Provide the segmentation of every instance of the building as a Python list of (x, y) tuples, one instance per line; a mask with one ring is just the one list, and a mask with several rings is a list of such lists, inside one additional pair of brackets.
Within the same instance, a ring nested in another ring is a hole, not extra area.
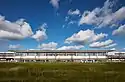
[(107, 56), (107, 58), (111, 61), (125, 61), (125, 52), (124, 52), (112, 51), (114, 52), (109, 52)]
[(108, 53), (114, 51), (112, 50), (11, 50), (8, 52), (0, 52), (0, 60), (10, 61), (25, 62), (33, 61), (34, 62), (52, 62), (56, 61), (67, 62), (92, 62), (106, 60), (108, 57)]

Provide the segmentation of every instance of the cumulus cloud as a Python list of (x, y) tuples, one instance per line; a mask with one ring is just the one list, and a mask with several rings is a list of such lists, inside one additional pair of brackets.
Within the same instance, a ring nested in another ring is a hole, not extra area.
[(77, 9), (75, 10), (70, 9), (68, 12), (66, 17), (65, 18), (65, 23), (66, 21), (65, 26), (67, 26), (68, 27), (73, 24), (78, 24), (78, 20), (79, 22), (78, 18), (79, 19), (81, 15), (80, 10)]
[(50, 0), (50, 5), (51, 3), (53, 7), (57, 9), (59, 8), (59, 1), (61, 0)]
[(48, 42), (50, 43), (45, 43), (38, 45), (38, 48), (42, 50), (77, 50), (83, 48), (85, 47), (82, 45), (68, 46), (64, 46), (57, 48), (58, 44), (59, 43), (53, 42)]
[(118, 50), (116, 48), (112, 48), (109, 50)]
[(22, 47), (20, 44), (12, 45), (11, 43), (9, 46), (9, 49), (18, 49)]
[(43, 50), (55, 50), (56, 49), (58, 44), (54, 42), (50, 42), (48, 43), (44, 43), (38, 46), (38, 48), (42, 49)]
[(36, 33), (31, 37), (33, 38), (37, 40), (37, 41), (41, 41), (47, 39), (46, 31), (45, 27), (47, 27), (47, 24), (45, 22), (40, 28), (37, 32), (36, 30)]
[(23, 39), (27, 37), (29, 37), (33, 34), (30, 24), (25, 21), (24, 19), (20, 19), (14, 22), (9, 21), (5, 19), (5, 17), (0, 15), (0, 37), (1, 39), (16, 40)]
[(108, 36), (108, 35), (104, 33), (97, 34), (93, 31), (95, 30), (91, 30), (87, 29), (88, 30), (81, 30), (77, 33), (75, 33), (70, 37), (65, 40), (65, 43), (70, 43), (68, 44), (72, 43), (81, 44), (83, 45), (84, 44), (93, 42), (103, 39), (103, 38)]
[[(89, 47), (94, 48), (109, 48), (113, 47), (117, 45), (117, 44), (112, 42), (114, 41), (110, 39), (108, 40), (107, 40), (103, 42), (95, 42), (90, 44)], [(112, 43), (113, 43), (113, 44), (112, 45)]]
[(114, 43), (112, 44), (111, 44), (107, 46), (103, 47), (106, 48), (111, 48), (116, 46), (118, 44)]
[(125, 20), (125, 14), (124, 16), (125, 11), (125, 7), (121, 7), (121, 8), (114, 12), (113, 13), (113, 8), (116, 3), (116, 1), (115, 0), (113, 1), (108, 0), (103, 4), (105, 5), (101, 8), (98, 7), (94, 9), (91, 11), (85, 11), (82, 16), (79, 22), (79, 25), (85, 24), (94, 25), (98, 27), (99, 28), (109, 26), (109, 27), (116, 26), (118, 25), (116, 24), (120, 24), (121, 21)]
[(58, 50), (76, 50), (80, 49), (84, 47), (83, 45), (77, 45), (79, 46), (74, 45), (76, 46), (63, 46), (57, 49)]
[(117, 29), (112, 32), (112, 35), (125, 35), (125, 25), (123, 25), (121, 26)]
[(68, 15), (80, 15), (80, 10), (77, 9), (73, 11), (73, 10), (70, 9), (68, 12)]

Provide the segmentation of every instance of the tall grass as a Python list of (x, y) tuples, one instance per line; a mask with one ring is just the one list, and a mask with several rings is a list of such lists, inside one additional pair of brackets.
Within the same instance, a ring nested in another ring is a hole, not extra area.
[(125, 82), (125, 63), (0, 63), (0, 82)]

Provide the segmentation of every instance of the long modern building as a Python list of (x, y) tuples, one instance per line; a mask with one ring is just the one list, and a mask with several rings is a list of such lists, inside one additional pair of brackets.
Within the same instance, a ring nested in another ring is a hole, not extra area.
[(30, 62), (28, 61), (32, 62), (30, 61), (36, 62), (38, 61), (43, 62), (51, 62), (55, 61), (70, 62), (89, 62), (87, 61), (93, 62), (103, 60), (107, 60), (105, 59), (111, 58), (111, 54), (110, 56), (107, 54), (113, 52), (113, 50), (11, 50), (8, 52), (0, 52), (0, 60), (3, 61), (9, 61), (24, 62)]
[(125, 61), (125, 52), (121, 52), (115, 51), (113, 52), (109, 52), (107, 56), (107, 58), (111, 60), (112, 61)]

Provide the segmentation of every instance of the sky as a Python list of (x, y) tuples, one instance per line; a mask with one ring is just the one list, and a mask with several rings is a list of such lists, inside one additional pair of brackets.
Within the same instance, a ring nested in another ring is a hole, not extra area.
[(100, 49), (125, 50), (125, 0), (29, 0), (1, 0), (0, 3), (0, 42), (1, 48), (0, 46), (0, 51), (15, 50), (30, 50), (34, 49), (49, 50), (89, 50)]

